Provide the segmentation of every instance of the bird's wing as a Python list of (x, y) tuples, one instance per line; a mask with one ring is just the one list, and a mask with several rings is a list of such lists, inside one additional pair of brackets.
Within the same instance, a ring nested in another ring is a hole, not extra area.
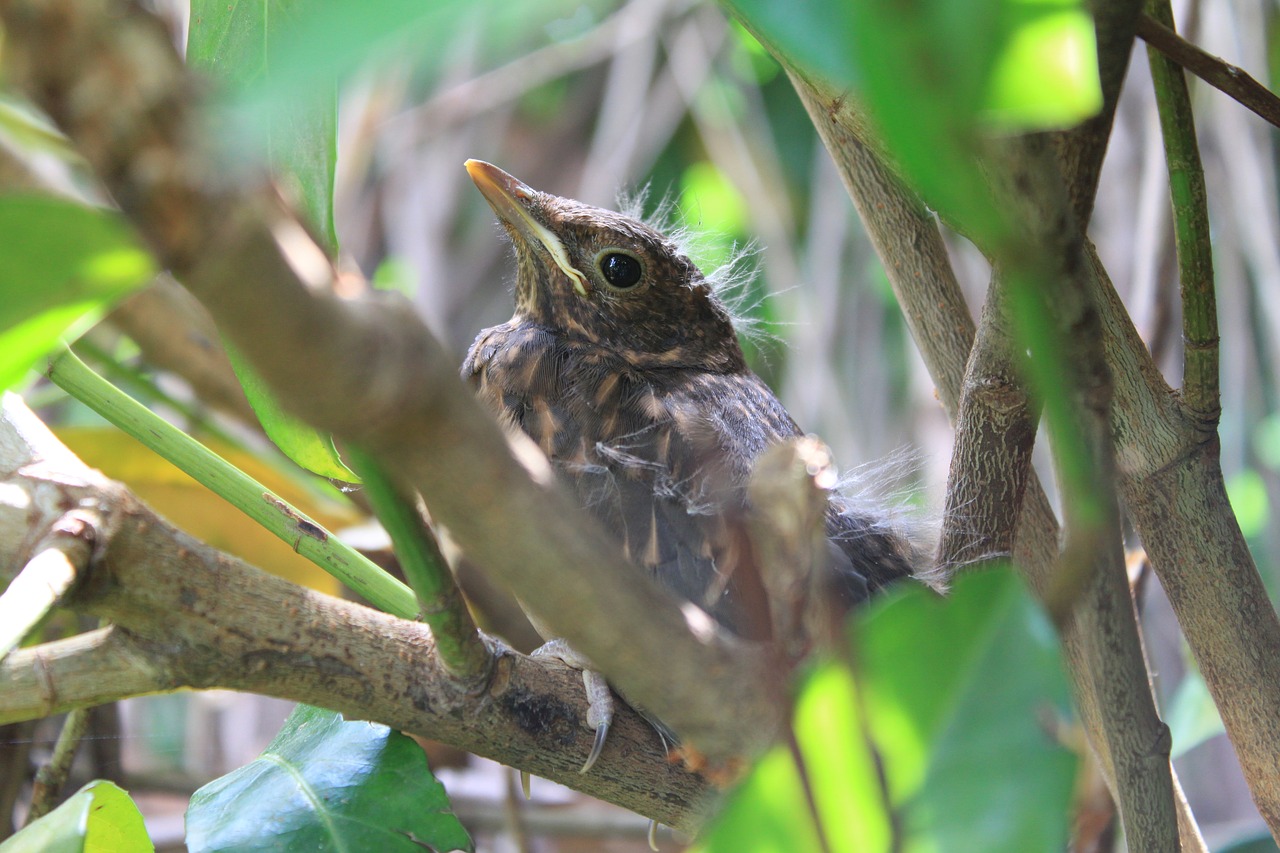
[[(714, 374), (692, 371), (633, 371), (606, 352), (567, 346), (556, 336), (537, 327), (507, 324), (479, 335), (462, 370), (486, 402), (506, 422), (528, 434), (551, 459), (582, 505), (618, 540), (626, 555), (669, 591), (704, 608), (723, 625), (744, 636), (760, 636), (767, 616), (753, 565), (743, 568), (750, 555), (741, 521), (745, 505), (745, 487), (756, 458), (766, 448), (801, 432), (772, 393), (754, 374)], [(834, 503), (828, 517), (835, 594), (852, 603), (865, 597), (869, 578), (888, 579), (880, 557), (892, 558), (891, 540), (860, 515), (842, 512)]]

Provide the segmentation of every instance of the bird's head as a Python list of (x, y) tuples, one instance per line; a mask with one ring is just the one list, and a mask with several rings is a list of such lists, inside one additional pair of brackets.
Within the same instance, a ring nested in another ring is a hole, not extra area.
[(630, 217), (532, 189), (503, 170), (482, 161), (467, 160), (466, 169), (513, 240), (517, 257), (516, 314), (521, 319), (542, 325), (570, 339), (607, 347), (637, 367), (692, 367), (719, 372), (742, 370), (745, 362), (729, 313), (697, 266), (658, 231)]

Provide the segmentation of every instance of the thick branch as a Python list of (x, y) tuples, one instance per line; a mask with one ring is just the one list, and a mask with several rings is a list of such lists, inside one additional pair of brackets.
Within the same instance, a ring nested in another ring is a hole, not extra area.
[[(791, 78), (837, 165), (882, 260), (921, 352), (938, 386), (938, 395), (952, 416), (956, 415), (965, 363), (973, 337), (973, 326), (943, 247), (937, 224), (863, 139), (864, 125), (853, 111), (847, 96), (793, 73)], [(1098, 666), (1101, 656), (1098, 633), (1086, 629), (1077, 612), (1077, 620), (1063, 629), (1063, 642), (1077, 702), (1111, 790), (1116, 793), (1116, 755), (1106, 735)], [(1039, 481), (1031, 474), (1014, 543), (1014, 559), (1039, 595), (1047, 594), (1052, 576), (1049, 571), (1057, 554), (1057, 526)], [(1179, 803), (1179, 826), (1184, 850), (1204, 849), (1185, 803)], [(1141, 648), (1133, 641), (1122, 652), (1131, 660), (1141, 660)], [(1124, 610), (1110, 613), (1123, 619)], [(1122, 633), (1134, 640), (1133, 630)]]
[[(624, 692), (689, 739), (713, 761), (752, 755), (773, 738), (782, 712), (771, 661), (703, 628), (696, 635), (677, 603), (635, 572), (604, 533), (588, 522), (570, 497), (556, 485), (547, 461), (527, 441), (507, 439), (457, 379), (452, 360), (405, 304), (387, 298), (345, 302), (326, 294), (334, 274), (319, 250), (274, 200), (217, 186), (218, 163), (197, 145), (203, 129), (192, 113), (199, 96), (157, 21), (122, 0), (92, 0), (68, 5), (57, 0), (2, 0), (0, 9), (7, 31), (4, 57), (7, 79), (28, 91), (74, 141), (161, 260), (197, 295), (286, 406), (313, 424), (364, 447), (424, 496), (431, 511), (469, 558), (505, 581), (553, 629), (599, 666)], [(313, 393), (319, 376), (327, 393)]]
[(1007, 303), (1007, 287), (992, 280), (961, 389), (960, 402), (955, 418), (956, 441), (948, 477), (945, 514), (936, 563), (941, 567), (955, 568), (991, 558), (1011, 556), (1028, 480), (1038, 417), (1019, 368)]
[[(512, 653), (501, 654), (488, 690), (476, 696), (448, 675), (427, 626), (306, 590), (261, 572), (174, 529), (124, 490), (62, 454), (34, 417), (9, 396), (0, 428), (0, 470), (15, 472), (4, 481), (6, 501), (0, 505), (0, 530), (41, 529), (61, 517), (61, 507), (93, 505), (104, 520), (97, 528), (96, 557), (83, 583), (66, 599), (69, 607), (113, 621), (112, 627), (13, 653), (0, 666), (0, 723), (29, 719), (136, 695), (185, 688), (231, 688), (312, 703), (439, 740), (555, 780), (686, 830), (695, 830), (718, 795), (705, 779), (667, 761), (665, 748), (648, 723), (627, 708), (620, 709), (604, 751), (591, 775), (577, 773), (592, 741), (579, 674), (558, 665)], [(0, 567), (14, 567), (25, 560), (23, 536), (0, 536)], [(12, 572), (0, 569), (0, 582)]]

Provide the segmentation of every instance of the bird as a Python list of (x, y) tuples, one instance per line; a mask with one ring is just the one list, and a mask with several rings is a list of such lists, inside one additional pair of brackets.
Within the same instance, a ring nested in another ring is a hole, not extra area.
[[(464, 166), (512, 242), (516, 258), (515, 311), (509, 322), (480, 331), (467, 353), (460, 371), (485, 406), (508, 428), (522, 431), (541, 448), (585, 510), (613, 534), (628, 560), (669, 592), (702, 608), (726, 630), (751, 640), (768, 634), (749, 572), (738, 571), (742, 547), (734, 522), (747, 507), (747, 485), (756, 461), (767, 449), (804, 434), (772, 391), (747, 365), (731, 312), (708, 278), (670, 236), (636, 218), (534, 189), (490, 163), (471, 159)], [(850, 608), (889, 584), (913, 574), (919, 558), (911, 541), (878, 518), (833, 498), (825, 511), (833, 595)], [(589, 693), (602, 690), (588, 663), (543, 630), (535, 616), (532, 621), (552, 647), (548, 652), (583, 670)], [(596, 740), (584, 771), (594, 762), (604, 741), (598, 719), (607, 709), (595, 714)]]

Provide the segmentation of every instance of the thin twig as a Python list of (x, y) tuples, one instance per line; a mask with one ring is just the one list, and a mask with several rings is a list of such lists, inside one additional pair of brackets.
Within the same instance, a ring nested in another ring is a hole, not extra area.
[(1138, 17), (1137, 35), (1171, 60), (1238, 102), (1272, 125), (1280, 127), (1280, 98), (1242, 69), (1204, 50), (1180, 37), (1167, 23), (1163, 23), (1148, 13)]
[[(1210, 230), (1205, 179), (1195, 133), (1195, 122), (1185, 77), (1175, 62), (1149, 45), (1148, 56), (1154, 86), (1166, 156), (1173, 213), (1182, 304), (1184, 348), (1183, 400), (1205, 430), (1213, 431), (1220, 415), (1219, 375), (1219, 340)], [(1142, 19), (1176, 37), (1171, 28), (1173, 17), (1169, 0), (1151, 0)]]
[(67, 714), (49, 761), (38, 770), (33, 785), (32, 800), (27, 819), (28, 825), (52, 810), (69, 776), (76, 752), (90, 722), (90, 708), (77, 708)]

